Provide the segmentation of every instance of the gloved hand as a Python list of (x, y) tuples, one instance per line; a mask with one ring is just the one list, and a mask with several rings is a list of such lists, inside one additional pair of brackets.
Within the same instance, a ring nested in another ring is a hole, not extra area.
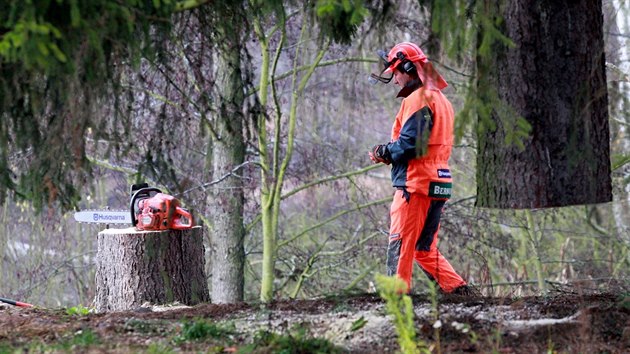
[(391, 163), (391, 158), (390, 160), (389, 154), (386, 148), (386, 145), (381, 144), (379, 145), (375, 145), (368, 154), (371, 160), (375, 163), (384, 163), (388, 165)]

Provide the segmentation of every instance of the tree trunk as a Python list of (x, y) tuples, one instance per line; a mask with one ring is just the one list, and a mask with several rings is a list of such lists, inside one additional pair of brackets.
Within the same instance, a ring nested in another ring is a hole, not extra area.
[[(210, 194), (211, 200), (208, 201), (212, 217), (212, 234), (210, 238), (212, 266), (212, 303), (231, 303), (243, 301), (244, 275), (244, 263), (245, 259), (243, 242), (244, 238), (243, 215), (244, 196), (242, 179), (237, 176), (230, 176), (214, 186)], [(222, 140), (214, 142), (213, 157), (213, 180), (217, 180), (231, 173), (233, 169), (244, 162), (244, 144), (242, 144), (242, 137), (228, 131), (235, 129), (239, 129), (237, 121), (241, 121), (239, 116), (233, 116), (220, 118), (217, 131), (221, 134)], [(229, 118), (232, 122), (226, 122)]]
[[(630, 53), (629, 48), (624, 45), (626, 41), (619, 34), (623, 33), (624, 28), (619, 28), (617, 21), (617, 16), (622, 16), (626, 11), (620, 11), (614, 2), (604, 2), (604, 23), (605, 23), (607, 63), (614, 65), (614, 69), (608, 71), (609, 75), (607, 79), (609, 84), (609, 105), (611, 118), (611, 155), (625, 156), (630, 150), (630, 136), (627, 131), (630, 126), (630, 118), (626, 111), (630, 96), (630, 87), (626, 82), (625, 73), (618, 68), (624, 68), (624, 60)], [(615, 197), (618, 202), (612, 204), (612, 208), (617, 229), (623, 232), (630, 229), (630, 186), (621, 179), (622, 174), (617, 174), (622, 186), (616, 189)], [(620, 172), (622, 167), (617, 166)]]
[[(264, 302), (272, 301), (274, 288), (274, 282), (276, 239), (277, 234), (274, 221), (276, 219), (273, 214), (275, 170), (277, 163), (274, 150), (274, 155), (270, 155), (268, 149), (268, 145), (266, 117), (263, 111), (261, 111), (258, 119), (258, 147), (260, 152), (261, 174), (260, 201), (263, 245), (260, 300)], [(260, 18), (254, 18), (254, 25), (260, 46), (261, 60), (260, 68), (261, 74), (258, 94), (261, 107), (266, 107), (268, 100), (268, 92), (271, 84), (270, 75), (270, 60), (268, 39), (265, 37)]]
[(97, 235), (96, 276), (96, 291), (95, 306), (98, 311), (121, 311), (135, 308), (146, 302), (153, 304), (162, 304), (176, 302), (190, 305), (210, 301), (204, 269), (204, 250), (201, 226), (186, 230), (175, 230), (151, 232), (137, 231), (133, 228), (123, 229), (106, 229)]
[[(223, 28), (217, 30), (222, 41), (218, 44), (217, 63), (217, 86), (219, 90), (219, 114), (215, 124), (216, 138), (213, 142), (212, 157), (212, 175), (214, 181), (222, 181), (213, 186), (208, 203), (210, 207), (212, 219), (211, 254), (212, 262), (212, 303), (232, 303), (242, 301), (244, 294), (244, 237), (243, 214), (244, 196), (243, 183), (240, 170), (234, 170), (244, 163), (245, 151), (243, 128), (244, 83), (240, 66), (242, 53), (241, 40), (242, 33), (238, 23), (238, 16), (231, 14), (225, 18), (237, 18), (233, 21), (226, 21)], [(240, 7), (229, 5), (224, 11), (235, 11)]]
[[(533, 0), (513, 1), (487, 0), (496, 7), (491, 11), (503, 17), (502, 30), (514, 43), (514, 48), (495, 44), (491, 54), (479, 59), (480, 92), (486, 94), (496, 87), (498, 98), (508, 106), (493, 105), (491, 114), (494, 127), (479, 130), (478, 164), (477, 173), (479, 206), (505, 208), (536, 208), (607, 202), (612, 201), (609, 149), (609, 133), (604, 51), (602, 4), (600, 0), (558, 1), (539, 1)], [(531, 127), (529, 134), (523, 141), (524, 149), (510, 142), (519, 116), (525, 119)]]

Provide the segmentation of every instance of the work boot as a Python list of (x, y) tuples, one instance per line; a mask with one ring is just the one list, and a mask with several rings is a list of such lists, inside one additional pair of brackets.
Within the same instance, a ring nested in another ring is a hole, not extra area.
[(450, 294), (454, 295), (470, 297), (481, 297), (481, 294), (479, 290), (471, 286), (467, 285), (462, 285), (453, 290)]

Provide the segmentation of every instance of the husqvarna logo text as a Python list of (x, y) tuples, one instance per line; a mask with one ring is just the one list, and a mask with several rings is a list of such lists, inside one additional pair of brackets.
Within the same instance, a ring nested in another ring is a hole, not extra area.
[(104, 221), (124, 221), (125, 217), (121, 215), (107, 215), (98, 213), (94, 213), (93, 215), (93, 219), (95, 222)]

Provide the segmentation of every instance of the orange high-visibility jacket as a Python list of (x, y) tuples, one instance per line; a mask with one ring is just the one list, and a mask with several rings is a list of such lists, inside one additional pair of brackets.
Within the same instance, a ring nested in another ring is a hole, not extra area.
[(400, 189), (405, 189), (410, 193), (418, 193), (439, 199), (447, 199), (451, 197), (452, 181), (448, 161), (452, 150), (453, 140), (454, 112), (451, 104), (440, 90), (432, 90), (420, 87), (404, 98), (392, 128), (391, 141), (386, 147), (392, 162), (391, 178), (393, 186)]

